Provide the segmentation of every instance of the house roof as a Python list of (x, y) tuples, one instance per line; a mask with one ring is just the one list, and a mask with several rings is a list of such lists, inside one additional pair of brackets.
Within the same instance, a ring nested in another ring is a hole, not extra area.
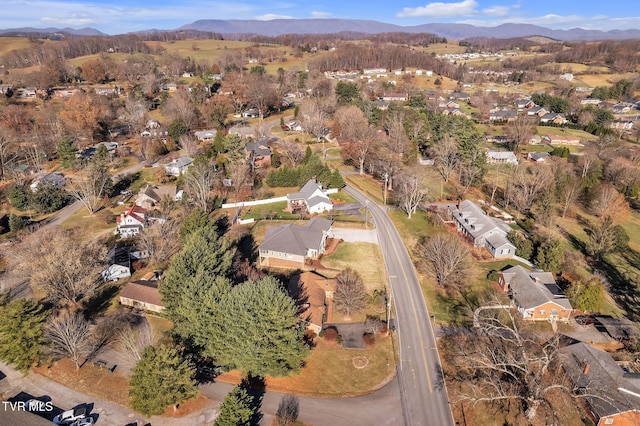
[[(135, 205), (125, 209), (123, 214), (125, 217), (129, 216), (141, 223), (145, 223), (146, 210), (142, 207)], [(116, 219), (117, 223), (120, 223), (122, 219), (122, 216), (118, 216)]]
[(297, 192), (287, 194), (287, 199), (292, 200), (297, 200), (301, 199), (308, 200), (313, 194), (313, 193), (319, 189), (321, 190), (322, 186), (311, 179)]
[(514, 152), (510, 151), (488, 151), (486, 155), (490, 158), (493, 159), (498, 160), (513, 161), (517, 162), (517, 157)]
[(625, 318), (615, 318), (598, 316), (596, 319), (605, 329), (610, 336), (615, 339), (624, 339), (624, 340), (636, 337), (639, 335), (638, 330), (632, 321)]
[(158, 285), (157, 281), (138, 280), (140, 281), (133, 281), (126, 284), (120, 293), (120, 297), (126, 298), (137, 301), (163, 307), (162, 299), (158, 290)]
[(550, 154), (547, 152), (531, 152), (528, 154), (528, 158), (534, 161), (544, 160), (549, 157)]
[(213, 138), (217, 135), (217, 130), (213, 129), (214, 130), (205, 130), (193, 132), (197, 139), (208, 139)]
[(510, 245), (509, 246), (514, 248), (515, 250), (515, 246), (506, 238), (506, 236), (501, 233), (496, 233), (489, 235), (486, 239), (493, 247), (497, 249), (506, 245)]
[(245, 146), (246, 151), (253, 154), (258, 157), (261, 156), (271, 156), (271, 151), (268, 146), (266, 141), (261, 141), (259, 142), (248, 142)]
[(167, 167), (174, 167), (183, 168), (188, 166), (193, 163), (193, 158), (186, 156), (181, 156), (167, 164)]
[(548, 302), (553, 302), (565, 309), (573, 309), (570, 303), (557, 284), (553, 276), (550, 272), (536, 271), (530, 271), (519, 265), (502, 271), (502, 276), (511, 289), (512, 297), (516, 304), (525, 309), (531, 309)]
[(468, 200), (464, 200), (459, 207), (451, 207), (452, 214), (471, 236), (477, 238), (493, 230), (504, 234), (508, 233), (511, 229), (506, 223), (499, 219), (488, 216), (484, 212), (478, 205)]
[(336, 285), (336, 280), (327, 278), (313, 271), (310, 271), (292, 276), (289, 283), (289, 292), (292, 298), (303, 304), (307, 308), (300, 312), (300, 316), (311, 324), (319, 326), (323, 326), (323, 317), (325, 313), (325, 306), (326, 292), (331, 292), (335, 291)]
[(295, 224), (289, 224), (273, 227), (268, 227), (266, 232), (265, 239), (258, 249), (293, 254), (303, 256), (307, 255), (309, 249), (318, 249), (323, 239), (323, 231), (327, 231), (333, 222), (325, 219), (315, 218), (307, 222), (306, 226), (302, 226)]
[(28, 411), (13, 411), (9, 409), (2, 409), (2, 425), (7, 426), (22, 426), (26, 425), (33, 426), (49, 426), (53, 423), (45, 418)]
[(633, 410), (640, 410), (640, 397), (636, 396), (640, 393), (640, 382), (639, 375), (626, 373), (608, 353), (581, 342), (560, 349), (560, 353), (564, 356), (563, 367), (574, 385), (585, 392), (592, 410), (598, 417), (602, 417)]

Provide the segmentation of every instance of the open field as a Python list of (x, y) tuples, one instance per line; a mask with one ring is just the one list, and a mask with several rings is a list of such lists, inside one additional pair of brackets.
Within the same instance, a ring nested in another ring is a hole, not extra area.
[[(306, 361), (306, 365), (299, 373), (295, 373), (283, 378), (266, 377), (266, 387), (268, 391), (295, 393), (294, 394), (321, 397), (347, 397), (366, 394), (381, 387), (393, 378), (395, 370), (395, 361), (391, 337), (383, 336), (377, 336), (375, 345), (371, 348), (361, 349), (343, 349), (334, 342), (328, 342), (320, 337), (315, 339), (315, 345)], [(237, 370), (220, 375), (217, 380), (225, 382), (240, 383), (241, 375)], [(364, 356), (369, 361), (365, 368), (357, 369), (353, 363), (354, 358)]]

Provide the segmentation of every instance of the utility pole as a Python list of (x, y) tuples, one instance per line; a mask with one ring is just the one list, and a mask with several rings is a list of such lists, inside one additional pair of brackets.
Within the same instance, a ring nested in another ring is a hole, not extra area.
[(369, 199), (365, 200), (365, 229), (369, 230), (368, 229), (368, 211)]
[(383, 203), (386, 208), (387, 202), (387, 191), (388, 177), (389, 177), (387, 172), (385, 172), (384, 177), (385, 181), (384, 185), (383, 198)]

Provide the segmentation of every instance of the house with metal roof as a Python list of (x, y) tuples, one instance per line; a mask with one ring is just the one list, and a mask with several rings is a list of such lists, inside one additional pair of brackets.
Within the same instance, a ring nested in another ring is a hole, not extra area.
[(573, 311), (571, 304), (556, 282), (552, 273), (541, 271), (530, 271), (523, 267), (518, 265), (502, 271), (499, 275), (499, 283), (503, 290), (509, 294), (513, 304), (520, 313), (524, 319), (534, 321), (568, 321)]

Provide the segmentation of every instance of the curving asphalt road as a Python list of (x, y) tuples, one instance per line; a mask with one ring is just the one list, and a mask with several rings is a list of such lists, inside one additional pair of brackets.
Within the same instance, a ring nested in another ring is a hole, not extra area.
[[(392, 299), (396, 313), (396, 325), (399, 341), (399, 361), (397, 369), (405, 425), (422, 425), (453, 426), (454, 422), (442, 373), (434, 332), (419, 281), (411, 259), (395, 227), (382, 207), (369, 200), (369, 210), (373, 215), (378, 231), (378, 239), (385, 262), (392, 292)], [(344, 190), (364, 205), (368, 198), (352, 187), (346, 186)]]

